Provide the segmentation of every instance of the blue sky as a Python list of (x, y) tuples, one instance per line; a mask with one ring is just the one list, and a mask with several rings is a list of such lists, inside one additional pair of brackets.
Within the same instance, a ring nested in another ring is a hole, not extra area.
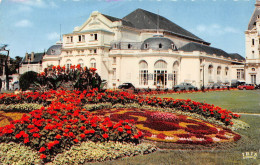
[(58, 41), (60, 32), (60, 23), (61, 25), (61, 34), (71, 33), (75, 26), (81, 26), (88, 18), (93, 11), (98, 11), (104, 14), (116, 17), (121, 18), (138, 8), (144, 9), (157, 14), (159, 8), (159, 14), (163, 16), (182, 27), (208, 42), (214, 47), (220, 48), (229, 53), (238, 53), (245, 57), (245, 37), (244, 33), (247, 28), (249, 21), (254, 10), (255, 0), (96, 0), (7, 0), (0, 0), (0, 44), (8, 44), (8, 49), (10, 49), (10, 57), (20, 56), (24, 57), (26, 52), (31, 53), (32, 51), (37, 52), (42, 52)]

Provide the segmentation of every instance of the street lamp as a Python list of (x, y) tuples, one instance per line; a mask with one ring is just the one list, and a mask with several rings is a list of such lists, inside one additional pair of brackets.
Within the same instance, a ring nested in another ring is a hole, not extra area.
[(202, 90), (203, 92), (205, 87), (204, 86), (204, 70), (205, 64), (202, 64), (203, 70), (203, 81)]
[(7, 45), (3, 45), (0, 49), (0, 51), (7, 51), (7, 53), (5, 63), (5, 67), (6, 81), (6, 90), (9, 90), (9, 75), (8, 68), (8, 64), (9, 50), (4, 49), (8, 46)]

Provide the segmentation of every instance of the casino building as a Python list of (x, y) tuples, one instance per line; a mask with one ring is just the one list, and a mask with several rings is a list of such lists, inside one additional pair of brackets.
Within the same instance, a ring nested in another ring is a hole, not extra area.
[(199, 88), (203, 85), (206, 86), (213, 83), (230, 84), (231, 80), (243, 78), (238, 76), (238, 71), (241, 71), (240, 75), (244, 74), (244, 69), (245, 59), (238, 54), (231, 54), (217, 48), (211, 47), (209, 42), (205, 41), (164, 17), (142, 9), (137, 9), (122, 18), (117, 18), (94, 11), (84, 23), (80, 26), (75, 27), (73, 32), (63, 35), (63, 42), (50, 47), (42, 58), (41, 70), (46, 67), (52, 65), (59, 65), (68, 67), (79, 64), (84, 67), (84, 66), (97, 68), (97, 72), (101, 75), (102, 79), (107, 80), (107, 88), (114, 88), (123, 83), (128, 82), (132, 83), (136, 88), (172, 88), (173, 86), (182, 82), (188, 82)]

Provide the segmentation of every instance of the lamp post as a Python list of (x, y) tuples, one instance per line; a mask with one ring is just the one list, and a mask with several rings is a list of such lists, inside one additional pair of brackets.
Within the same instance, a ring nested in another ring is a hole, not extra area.
[(9, 74), (8, 67), (8, 63), (9, 51), (11, 50), (8, 50), (4, 49), (8, 46), (6, 45), (5, 45), (1, 47), (0, 50), (1, 51), (7, 51), (7, 53), (5, 63), (5, 67), (6, 81), (6, 90), (9, 90)]
[(204, 91), (204, 87), (205, 89), (204, 84), (204, 68), (205, 64), (202, 64), (203, 70), (203, 77), (202, 75), (203, 79), (202, 82), (203, 80), (202, 84), (203, 82), (202, 89), (203, 93)]

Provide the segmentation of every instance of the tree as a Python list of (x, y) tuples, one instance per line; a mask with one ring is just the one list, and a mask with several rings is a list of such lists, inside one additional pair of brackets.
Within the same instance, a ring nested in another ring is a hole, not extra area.
[(17, 73), (18, 68), (19, 69), (20, 63), (21, 63), (23, 58), (18, 56), (16, 56), (15, 59), (10, 58), (12, 59), (10, 59), (9, 74), (12, 74), (19, 73), (19, 71)]
[(33, 71), (29, 71), (27, 72), (26, 72), (20, 76), (19, 81), (20, 87), (23, 91), (27, 90), (37, 81), (37, 77), (38, 73)]

